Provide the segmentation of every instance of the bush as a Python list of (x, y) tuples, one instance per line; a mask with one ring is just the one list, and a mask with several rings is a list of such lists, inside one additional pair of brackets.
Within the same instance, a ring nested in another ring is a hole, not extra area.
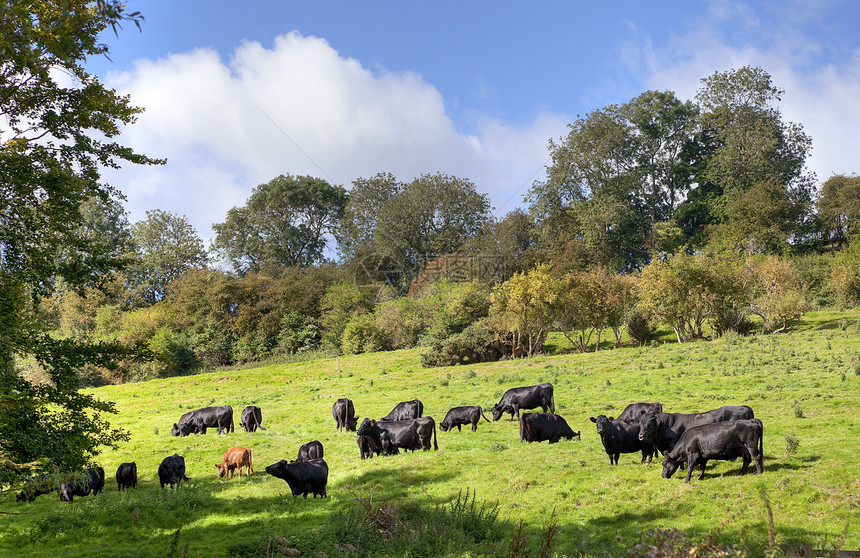
[(628, 317), (627, 330), (631, 338), (636, 341), (639, 345), (644, 345), (650, 340), (654, 332), (654, 329), (642, 311), (634, 308)]
[(423, 367), (446, 366), (461, 364), (469, 364), (499, 360), (503, 355), (502, 350), (493, 342), (493, 335), (483, 320), (468, 327), (463, 331), (444, 340), (437, 341), (426, 351), (421, 356), (421, 362)]
[(278, 351), (283, 354), (290, 354), (290, 355), (315, 349), (319, 346), (320, 342), (319, 328), (315, 320), (309, 316), (290, 311), (284, 314), (281, 320), (281, 329), (278, 336)]
[(342, 339), (341, 348), (342, 352), (350, 354), (357, 354), (365, 352), (373, 352), (391, 349), (391, 342), (389, 334), (378, 326), (373, 315), (365, 314), (354, 317), (349, 321), (344, 331)]

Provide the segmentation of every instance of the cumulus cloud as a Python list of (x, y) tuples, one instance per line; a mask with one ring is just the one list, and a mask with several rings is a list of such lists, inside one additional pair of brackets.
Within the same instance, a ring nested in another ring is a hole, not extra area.
[(278, 37), (270, 48), (253, 41), (241, 44), (225, 62), (214, 50), (200, 49), (157, 60), (139, 60), (132, 71), (107, 75), (106, 82), (145, 108), (137, 123), (125, 130), (122, 141), (148, 155), (168, 158), (167, 165), (159, 168), (126, 168), (119, 174), (108, 173), (105, 177), (126, 194), (133, 221), (142, 218), (146, 209), (159, 208), (187, 216), (204, 239), (211, 237), (211, 223), (222, 221), (230, 208), (244, 203), (253, 188), (283, 173), (315, 175), (348, 187), (354, 179), (388, 171), (405, 181), (424, 173), (441, 172), (472, 179), (479, 191), (489, 193), (495, 206), (518, 205), (523, 186), (545, 164), (547, 139), (563, 134), (566, 118), (544, 113), (525, 126), (513, 127), (502, 122), (477, 118), (472, 134), (459, 133), (447, 115), (441, 93), (418, 74), (368, 70), (359, 60), (342, 57), (323, 39), (292, 33)]

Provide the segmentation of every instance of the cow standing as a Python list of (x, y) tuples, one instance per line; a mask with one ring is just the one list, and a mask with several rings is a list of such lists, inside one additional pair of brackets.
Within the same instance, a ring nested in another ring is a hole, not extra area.
[(332, 408), (332, 414), (336, 424), (336, 429), (340, 431), (345, 428), (348, 431), (355, 431), (357, 426), (357, 416), (356, 418), (353, 402), (347, 398), (341, 398), (336, 401)]
[(360, 452), (361, 459), (372, 458), (374, 453), (379, 456), (382, 451), (382, 447), (373, 438), (366, 436), (357, 435), (357, 442)]
[(740, 457), (744, 460), (739, 474), (744, 475), (751, 461), (755, 462), (757, 474), (763, 474), (763, 426), (761, 421), (757, 419), (720, 422), (693, 427), (685, 431), (672, 450), (664, 456), (662, 478), (670, 478), (683, 462), (687, 467), (686, 483), (690, 482), (692, 471), (698, 465), (702, 466), (699, 481), (704, 478), (707, 461), (712, 459), (731, 460)]
[(258, 429), (265, 431), (266, 429), (261, 426), (262, 419), (262, 415), (260, 407), (252, 405), (248, 405), (242, 412), (240, 416), (240, 426), (247, 432), (253, 433)]
[(118, 468), (115, 476), (119, 490), (125, 489), (127, 493), (129, 488), (135, 488), (138, 480), (136, 462), (132, 462), (130, 463), (122, 463)]
[(686, 414), (682, 413), (658, 413), (641, 415), (638, 422), (639, 430), (638, 436), (641, 441), (653, 444), (663, 455), (670, 452), (685, 431), (692, 427), (704, 424), (714, 423), (715, 419), (713, 415), (705, 413)]
[(600, 437), (606, 453), (609, 457), (611, 465), (617, 465), (621, 453), (634, 453), (641, 450), (642, 456), (641, 462), (645, 462), (646, 458), (650, 462), (656, 452), (653, 445), (649, 442), (641, 440), (639, 434), (640, 427), (638, 423), (630, 423), (622, 421), (618, 421), (604, 415), (589, 418), (596, 424), (596, 430)]
[(443, 431), (451, 430), (456, 426), (460, 432), (462, 425), (471, 424), (472, 430), (475, 433), (480, 417), (486, 421), (491, 422), (483, 413), (481, 406), (474, 406), (462, 406), (451, 408), (447, 413), (444, 419), (439, 423), (439, 429)]
[(161, 490), (166, 484), (170, 484), (171, 489), (180, 484), (182, 480), (186, 481), (190, 480), (185, 474), (185, 464), (184, 457), (175, 454), (165, 458), (159, 466), (158, 473)]
[(214, 465), (219, 471), (219, 478), (226, 480), (233, 477), (237, 468), (241, 479), (242, 475), (243, 466), (246, 470), (248, 475), (253, 474), (252, 457), (251, 448), (235, 446), (228, 449), (225, 453), (220, 464)]
[(302, 445), (299, 450), (296, 462), (300, 462), (309, 461), (313, 459), (324, 458), (324, 449), (322, 444), (319, 440), (315, 440)]
[(551, 383), (544, 383), (538, 385), (512, 388), (506, 391), (498, 403), (492, 409), (493, 421), (499, 420), (504, 413), (510, 413), (512, 422), (515, 415), (518, 421), (520, 417), (520, 409), (532, 409), (540, 407), (545, 414), (548, 410), (555, 414), (553, 387)]
[(271, 475), (286, 481), (291, 489), (294, 499), (301, 493), (306, 500), (308, 494), (312, 492), (314, 499), (318, 495), (322, 498), (327, 496), (326, 490), (328, 475), (328, 466), (324, 459), (313, 459), (309, 461), (297, 463), (289, 463), (284, 459), (265, 468), (266, 472)]
[(229, 404), (224, 406), (208, 407), (195, 410), (184, 414), (180, 419), (178, 423), (174, 423), (170, 433), (174, 436), (186, 436), (192, 433), (205, 434), (208, 427), (218, 427), (218, 434), (234, 432), (233, 409)]
[(725, 406), (708, 411), (704, 413), (713, 416), (715, 422), (721, 422), (733, 420), (749, 420), (755, 418), (754, 413), (751, 407), (744, 405), (740, 405), (738, 406)]
[(399, 403), (384, 417), (379, 420), (382, 421), (402, 421), (415, 419), (423, 417), (424, 404), (418, 399), (413, 400)]
[(580, 439), (581, 432), (574, 432), (560, 415), (548, 413), (524, 413), (520, 419), (520, 436), (521, 442), (541, 442), (546, 440), (550, 444), (557, 443), (562, 437), (570, 440), (575, 437)]
[(91, 494), (96, 495), (103, 490), (105, 482), (105, 476), (104, 469), (98, 466), (86, 469), (82, 476), (65, 483), (61, 483), (59, 487), (59, 493), (61, 501), (72, 502), (74, 496), (78, 496), (82, 497)]
[(401, 448), (414, 451), (421, 449), (427, 452), (431, 447), (430, 443), (432, 438), (433, 450), (438, 450), (435, 423), (432, 417), (423, 417), (417, 419), (402, 421), (377, 421), (365, 418), (357, 430), (357, 435), (371, 437), (387, 455), (391, 453), (393, 448)]

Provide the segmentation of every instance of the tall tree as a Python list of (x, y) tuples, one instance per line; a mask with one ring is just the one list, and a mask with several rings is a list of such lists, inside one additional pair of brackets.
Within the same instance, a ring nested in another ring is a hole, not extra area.
[(712, 223), (724, 223), (733, 217), (736, 223), (743, 218), (744, 204), (737, 203), (751, 190), (765, 183), (775, 184), (785, 191), (783, 198), (796, 208), (782, 218), (782, 227), (800, 233), (809, 212), (814, 177), (806, 170), (805, 161), (811, 147), (811, 139), (799, 124), (784, 121), (776, 105), (784, 92), (773, 84), (770, 75), (761, 68), (746, 66), (740, 69), (719, 72), (702, 79), (702, 87), (696, 96), (701, 111), (702, 131), (701, 139), (706, 145), (701, 152), (703, 158), (699, 182), (707, 189), (714, 190), (716, 195), (710, 196), (707, 204), (701, 207), (709, 213), (702, 221)]
[(187, 270), (206, 267), (207, 256), (202, 242), (193, 226), (189, 223), (186, 217), (160, 210), (151, 210), (146, 212), (146, 219), (135, 223), (132, 229), (132, 243), (136, 252), (136, 258), (129, 271), (129, 277), (134, 285), (135, 297), (145, 304), (153, 304), (163, 298), (168, 284), (183, 275)]
[(823, 184), (817, 202), (817, 212), (820, 223), (821, 232), (826, 239), (841, 245), (851, 237), (856, 237), (860, 230), (860, 176), (833, 175)]
[[(86, 364), (110, 365), (119, 348), (51, 338), (36, 303), (49, 292), (58, 278), (80, 291), (116, 268), (117, 260), (80, 231), (84, 221), (80, 206), (93, 195), (105, 200), (118, 198), (118, 192), (100, 182), (100, 167), (118, 167), (122, 161), (143, 164), (159, 163), (113, 141), (121, 126), (133, 123), (141, 110), (85, 72), (83, 65), (87, 57), (105, 55), (109, 48), (98, 41), (99, 32), (127, 21), (139, 23), (140, 15), (127, 12), (119, 1), (51, 0), (5, 2), (0, 12), (0, 51), (3, 61), (0, 73), (0, 109), (5, 125), (0, 128), (0, 264), (0, 458), (0, 485), (11, 486), (38, 471), (78, 469), (99, 452), (100, 445), (113, 445), (127, 435), (105, 423), (104, 414), (115, 412), (114, 405), (79, 392), (75, 370)], [(16, 357), (33, 355), (50, 376), (50, 382), (36, 387), (20, 377), (14, 367)]]
[(327, 243), (327, 235), (333, 233), (342, 216), (347, 199), (346, 192), (342, 186), (333, 186), (321, 179), (308, 176), (281, 175), (254, 189), (245, 206), (231, 208), (224, 223), (212, 225), (216, 235), (212, 249), (239, 274), (259, 271), (267, 263), (290, 267), (305, 267), (322, 261)]

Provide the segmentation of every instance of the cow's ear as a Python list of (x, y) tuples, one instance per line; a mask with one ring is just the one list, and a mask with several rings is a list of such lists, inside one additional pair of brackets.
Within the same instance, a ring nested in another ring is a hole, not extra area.
[(608, 416), (608, 419), (610, 422), (615, 420), (614, 417), (610, 416), (609, 418)]
[(590, 417), (590, 421), (596, 423), (597, 421), (595, 417)]

